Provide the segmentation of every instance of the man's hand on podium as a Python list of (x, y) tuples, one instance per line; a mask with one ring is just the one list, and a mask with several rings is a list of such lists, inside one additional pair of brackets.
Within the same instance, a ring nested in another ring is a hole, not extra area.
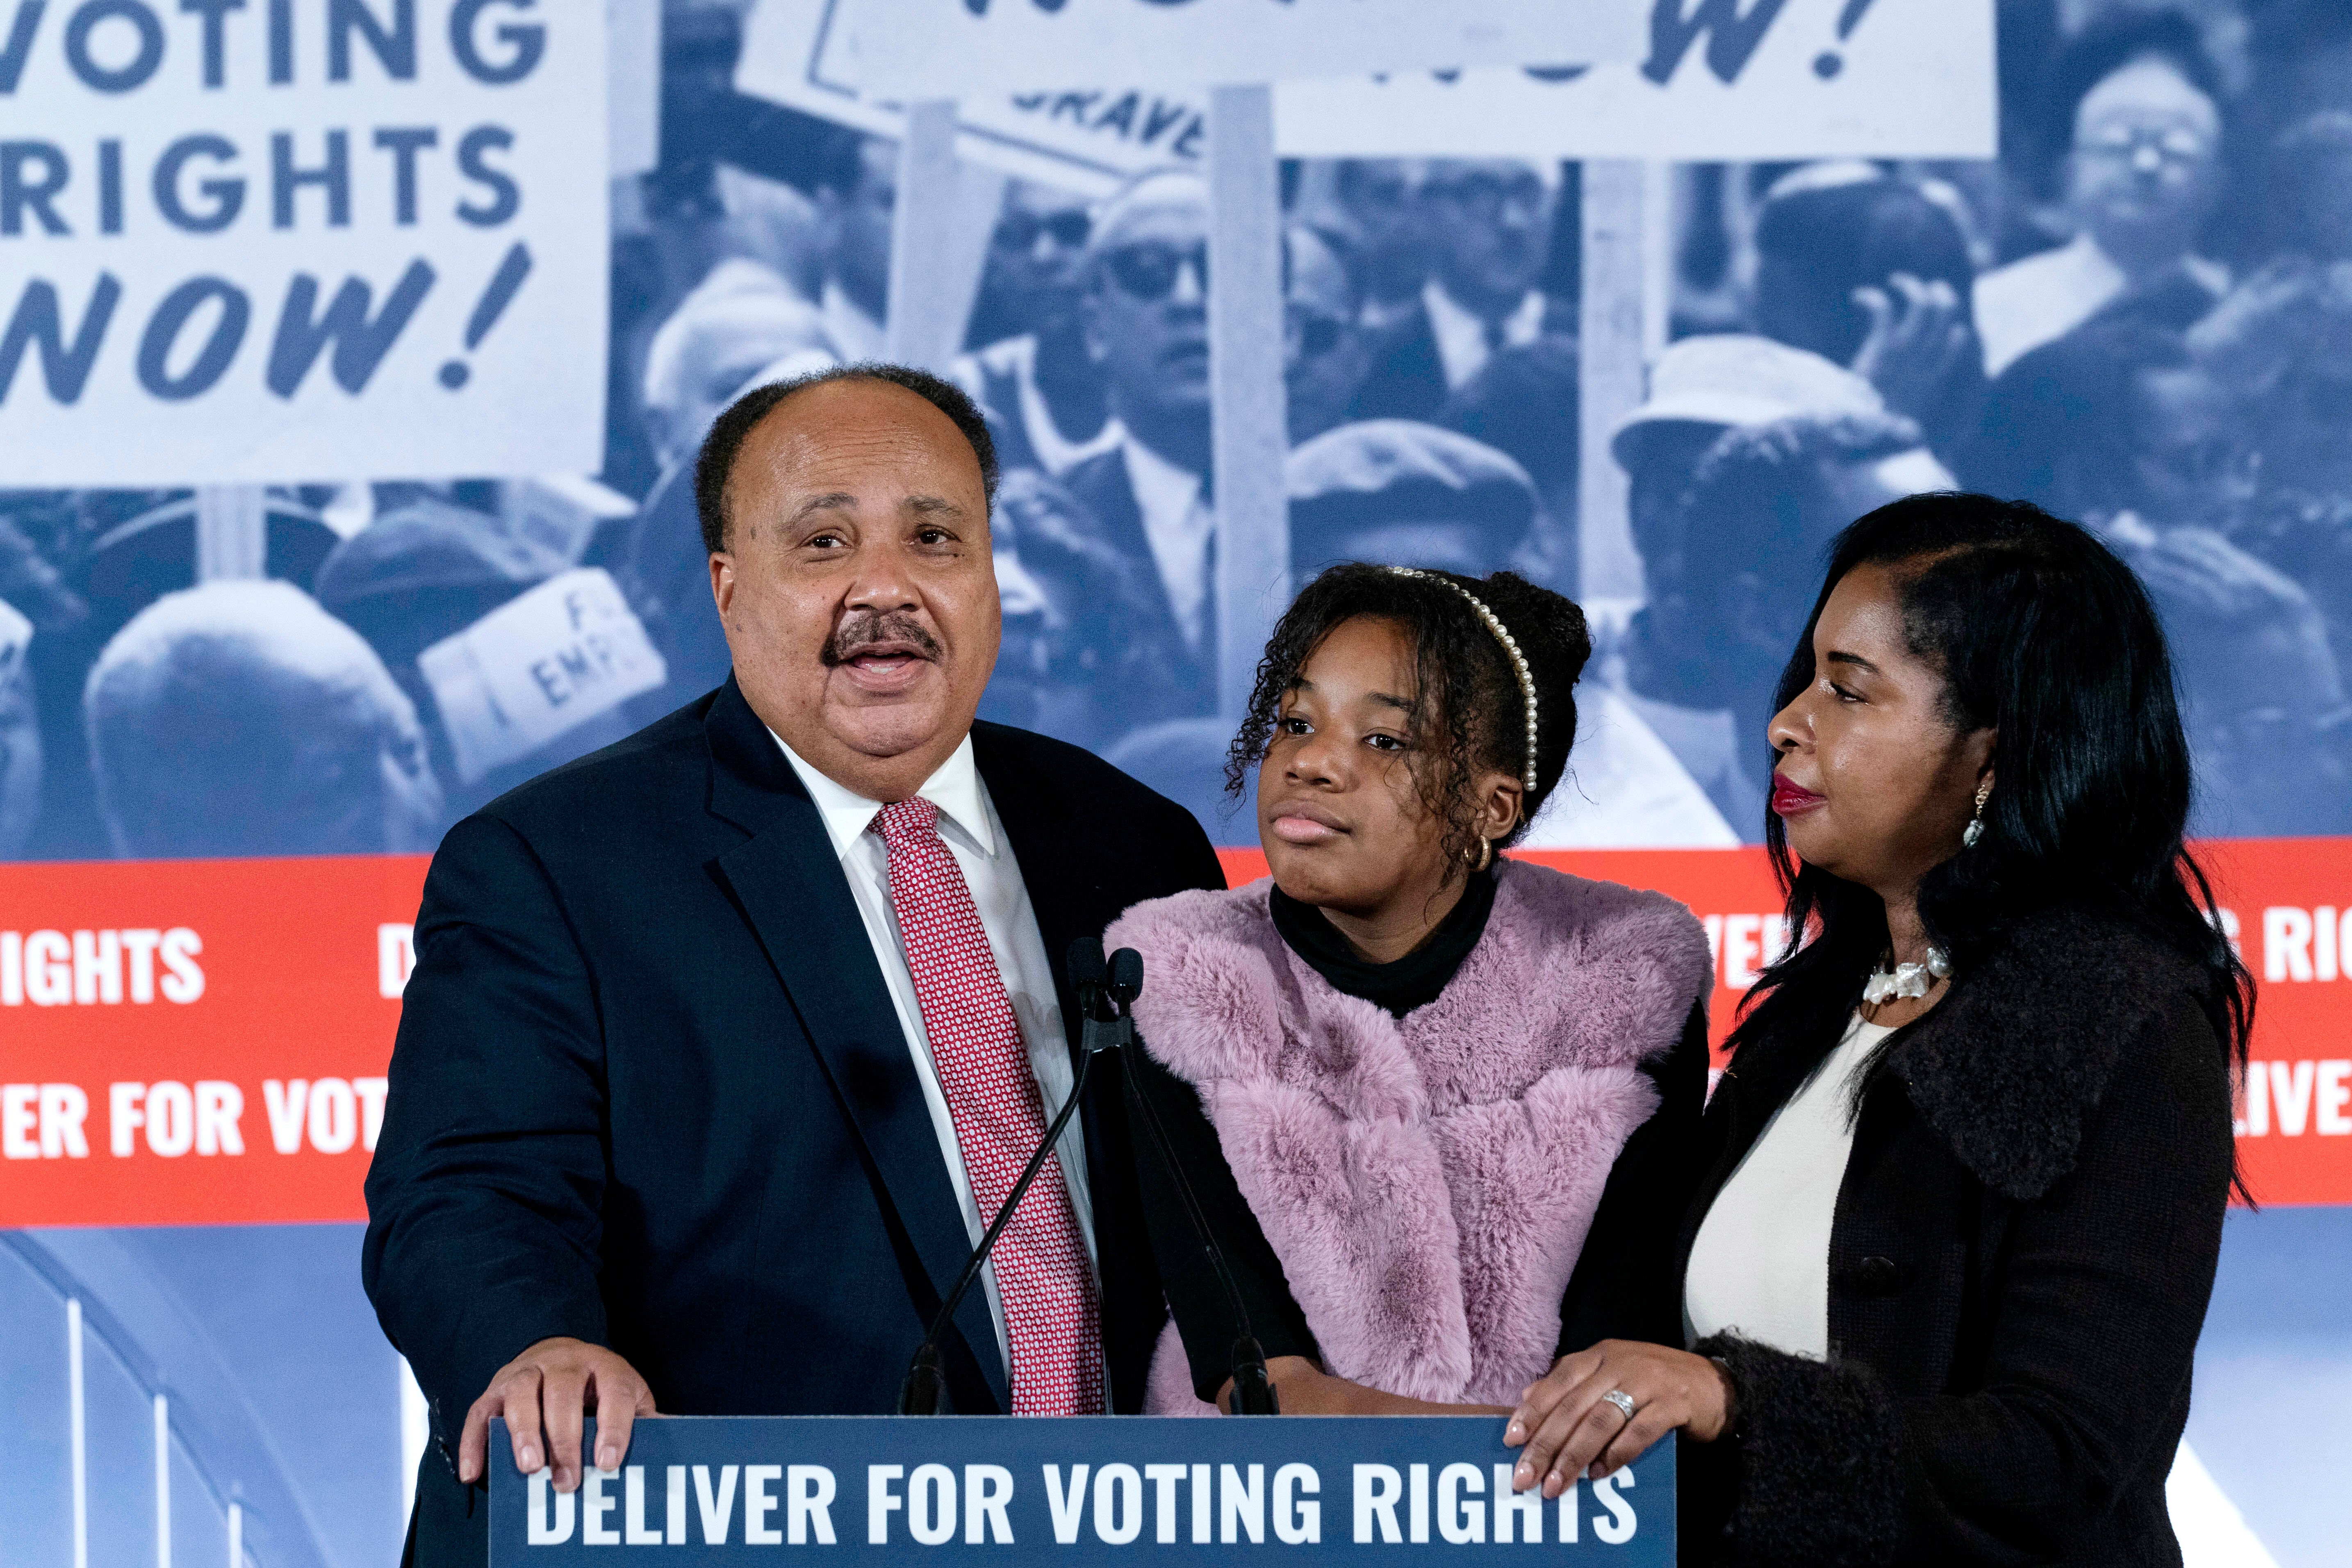
[(502, 1415), (509, 1425), (517, 1469), (527, 1476), (551, 1462), (555, 1490), (569, 1493), (581, 1484), (583, 1417), (591, 1412), (599, 1417), (597, 1468), (614, 1469), (626, 1453), (635, 1418), (657, 1415), (648, 1384), (624, 1358), (605, 1348), (570, 1338), (555, 1337), (534, 1342), (494, 1375), (488, 1389), (468, 1411), (459, 1444), (459, 1479), (470, 1485), (487, 1475), (489, 1422)]

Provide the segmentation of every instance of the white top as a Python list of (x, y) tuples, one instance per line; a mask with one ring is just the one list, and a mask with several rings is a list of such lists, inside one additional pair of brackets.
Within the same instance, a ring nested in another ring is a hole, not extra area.
[(1852, 1150), (1851, 1110), (1855, 1076), (1892, 1028), (1865, 1023), (1856, 1015), (1838, 1047), (1773, 1117), (1715, 1200), (1696, 1234), (1685, 1277), (1685, 1327), (1690, 1342), (1727, 1331), (1787, 1352), (1823, 1360), (1828, 1354), (1828, 1266), (1834, 1208)]
[[(1049, 1124), (1071, 1091), (1074, 1072), (1053, 974), (1022, 874), (976, 768), (970, 736), (916, 793), (940, 808), (938, 828), (969, 886), (1017, 1023)], [(966, 1173), (953, 1120), (931, 1058), (919, 1000), (887, 888), (887, 847), (878, 834), (867, 831), (881, 803), (860, 797), (803, 760), (778, 738), (776, 742), (817, 807), (843, 868), (901, 1025), (939, 1145), (972, 1244), (976, 1247), (986, 1227)], [(1092, 1264), (1097, 1255), (1086, 1169), (1082, 1121), (1074, 1117), (1056, 1147), (1082, 1242)], [(982, 1275), (1009, 1379), (1012, 1366), (1002, 1303), (991, 1266)]]
[[(1477, 374), (1491, 358), (1485, 319), (1455, 300), (1439, 281), (1432, 279), (1424, 284), (1422, 297), (1430, 322), (1448, 391), (1457, 390)], [(1523, 347), (1535, 342), (1540, 335), (1547, 304), (1540, 291), (1530, 289), (1498, 326), (1502, 346)]]
[(1202, 476), (1176, 466), (1120, 426), (1120, 443), (1124, 464), (1151, 555), (1181, 633), (1192, 649), (1200, 651), (1205, 628), (1205, 612), (1210, 585), (1210, 548), (1214, 531), (1214, 512), (1202, 496)]

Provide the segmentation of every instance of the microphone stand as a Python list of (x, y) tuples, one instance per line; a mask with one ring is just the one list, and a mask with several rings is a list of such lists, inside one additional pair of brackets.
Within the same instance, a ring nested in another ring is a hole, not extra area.
[(1175, 1157), (1171, 1142), (1152, 1107), (1130, 1075), (1126, 1081), (1126, 1099), (1146, 1128), (1165, 1169), (1169, 1172), (1190, 1225), (1224, 1289), (1238, 1331), (1231, 1354), (1233, 1386), (1231, 1415), (1272, 1415), (1280, 1414), (1278, 1393), (1272, 1384), (1262, 1347), (1254, 1336), (1244, 1301), (1220, 1248), (1216, 1246), (1197, 1199)]
[[(1067, 968), (1078, 997), (1082, 1021), (1080, 1055), (1070, 1094), (941, 1304), (901, 1384), (898, 1415), (937, 1415), (944, 1404), (945, 1386), (939, 1346), (958, 1306), (991, 1255), (992, 1247), (1078, 1107), (1095, 1055), (1135, 1042), (1131, 1004), (1142, 987), (1142, 958), (1131, 949), (1121, 949), (1107, 965), (1099, 940), (1081, 938), (1070, 949)], [(1233, 1351), (1233, 1415), (1278, 1415), (1278, 1397), (1268, 1374), (1263, 1350), (1252, 1332), (1244, 1300), (1156, 1113), (1129, 1074), (1126, 1083), (1127, 1101), (1135, 1108), (1175, 1186), (1190, 1225), (1225, 1291), (1239, 1331)]]
[(939, 1346), (958, 1306), (991, 1255), (993, 1247), (1080, 1103), (1094, 1052), (1082, 1051), (1068, 1097), (940, 1308), (902, 1382), (898, 1414), (911, 1415), (940, 1415), (946, 1388)]
[[(1127, 1101), (1146, 1131), (1178, 1194), (1189, 1225), (1225, 1292), (1238, 1333), (1230, 1354), (1233, 1377), (1232, 1414), (1237, 1415), (1279, 1415), (1279, 1395), (1271, 1382), (1263, 1348), (1254, 1336), (1244, 1299), (1160, 1121), (1131, 1073), (1123, 1074)], [(1142, 987), (1141, 956), (1131, 949), (1122, 949), (1111, 957), (1111, 981), (1105, 993), (1112, 1005), (1113, 1017), (1098, 1026), (1090, 1010), (1086, 1026), (1089, 1043), (1097, 1027), (1117, 1034), (1116, 1045), (1132, 1046), (1135, 1037), (1130, 1005)], [(1074, 974), (1080, 972), (1081, 957), (1074, 945), (1071, 963)], [(1094, 964), (1100, 964), (1098, 942), (1088, 956)]]

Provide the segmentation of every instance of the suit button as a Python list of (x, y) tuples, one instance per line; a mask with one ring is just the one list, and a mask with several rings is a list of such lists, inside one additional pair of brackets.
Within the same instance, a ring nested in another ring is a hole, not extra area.
[(1881, 1296), (1894, 1293), (1900, 1286), (1902, 1270), (1894, 1260), (1881, 1255), (1864, 1258), (1852, 1270), (1853, 1290), (1856, 1295)]

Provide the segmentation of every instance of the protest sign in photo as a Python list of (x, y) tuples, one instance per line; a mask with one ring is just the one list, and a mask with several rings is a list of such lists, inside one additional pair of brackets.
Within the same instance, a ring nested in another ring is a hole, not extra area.
[(603, 8), (596, 5), (517, 6), (500, 0), (181, 7), (147, 0), (19, 1), (0, 41), (0, 434), (11, 485), (270, 482), (371, 476), (593, 470), (601, 443), (606, 300)]

